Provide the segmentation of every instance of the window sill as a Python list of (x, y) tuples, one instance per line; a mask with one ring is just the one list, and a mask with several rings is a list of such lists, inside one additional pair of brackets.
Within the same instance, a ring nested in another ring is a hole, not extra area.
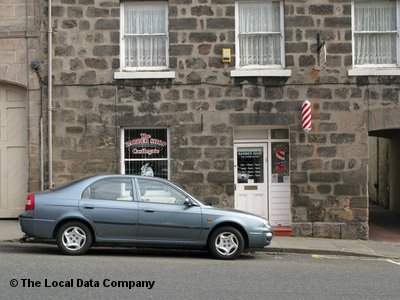
[(163, 79), (167, 78), (167, 79), (171, 78), (174, 79), (175, 77), (175, 71), (157, 71), (153, 72), (149, 71), (138, 71), (134, 72), (115, 72), (114, 75), (114, 79)]
[(348, 76), (400, 76), (400, 69), (398, 68), (381, 68), (383, 69), (377, 68), (354, 68), (348, 70)]
[(232, 70), (230, 74), (232, 78), (233, 77), (290, 77), (292, 72), (290, 71), (292, 70), (284, 69), (256, 69), (242, 70), (236, 69), (238, 70)]

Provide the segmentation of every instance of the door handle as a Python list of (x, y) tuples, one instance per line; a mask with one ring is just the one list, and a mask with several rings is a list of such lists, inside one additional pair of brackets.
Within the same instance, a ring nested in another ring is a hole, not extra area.
[(93, 209), (96, 208), (92, 205), (84, 205), (83, 208), (88, 209)]
[(151, 213), (156, 212), (152, 209), (145, 209), (145, 212)]

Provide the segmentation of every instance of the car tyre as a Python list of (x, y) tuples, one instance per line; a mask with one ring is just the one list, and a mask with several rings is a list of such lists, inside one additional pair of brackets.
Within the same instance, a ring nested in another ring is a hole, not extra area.
[(244, 240), (242, 234), (236, 229), (229, 226), (217, 228), (211, 235), (208, 244), (209, 251), (215, 258), (228, 260), (232, 260), (238, 258), (241, 254), (244, 248)]
[(63, 254), (74, 255), (81, 255), (88, 251), (92, 244), (92, 234), (90, 230), (86, 225), (81, 222), (75, 221), (77, 222), (70, 222), (66, 223), (60, 227), (57, 233), (57, 244), (59, 248)]

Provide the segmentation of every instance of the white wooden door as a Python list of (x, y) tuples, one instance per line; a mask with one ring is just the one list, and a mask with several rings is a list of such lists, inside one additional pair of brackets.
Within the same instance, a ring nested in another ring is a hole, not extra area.
[(27, 129), (27, 113), (25, 92), (11, 86), (5, 85), (0, 85), (0, 218), (13, 218), (18, 216), (24, 209), (26, 199), (28, 175), (27, 140), (28, 142)]
[(235, 191), (235, 208), (255, 214), (264, 217), (268, 218), (268, 205), (267, 190), (268, 186), (267, 171), (267, 143), (250, 143), (246, 144), (235, 144), (234, 149), (234, 155)]

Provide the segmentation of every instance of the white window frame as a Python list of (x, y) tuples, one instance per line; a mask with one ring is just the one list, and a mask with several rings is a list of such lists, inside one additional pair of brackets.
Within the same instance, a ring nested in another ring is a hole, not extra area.
[[(281, 64), (265, 65), (252, 65), (240, 66), (240, 56), (239, 31), (239, 3), (258, 3), (267, 1), (253, 0), (255, 1), (235, 1), (235, 53), (236, 57), (235, 64), (235, 70), (231, 71), (231, 77), (253, 76), (284, 77), (291, 76), (291, 70), (285, 70), (285, 51), (284, 28), (284, 5), (282, 0), (279, 0), (280, 12), (280, 38)], [(279, 2), (276, 0), (266, 0), (269, 2)]]
[[(352, 69), (348, 70), (348, 76), (393, 76), (400, 75), (400, 47), (399, 43), (400, 25), (400, 0), (394, 0), (396, 3), (396, 15), (397, 27), (396, 40), (397, 50), (396, 48), (397, 64), (355, 64), (355, 53), (356, 55), (355, 46), (355, 33), (356, 35), (355, 26), (355, 0), (352, 0), (351, 5), (352, 11), (351, 15), (352, 37), (352, 57), (353, 65)], [(368, 33), (367, 31), (363, 33)]]
[[(169, 42), (168, 19), (168, 1), (127, 1), (125, 2), (121, 2), (120, 7), (120, 68), (119, 72), (114, 72), (114, 79), (140, 79), (163, 78), (175, 78), (175, 71), (168, 71), (169, 63)], [(166, 66), (138, 67), (133, 67), (125, 66), (125, 30), (124, 26), (125, 22), (125, 7), (129, 5), (159, 5), (164, 7), (165, 11), (165, 16), (166, 22), (165, 26), (166, 46), (165, 44), (166, 51), (165, 55), (166, 59)]]

